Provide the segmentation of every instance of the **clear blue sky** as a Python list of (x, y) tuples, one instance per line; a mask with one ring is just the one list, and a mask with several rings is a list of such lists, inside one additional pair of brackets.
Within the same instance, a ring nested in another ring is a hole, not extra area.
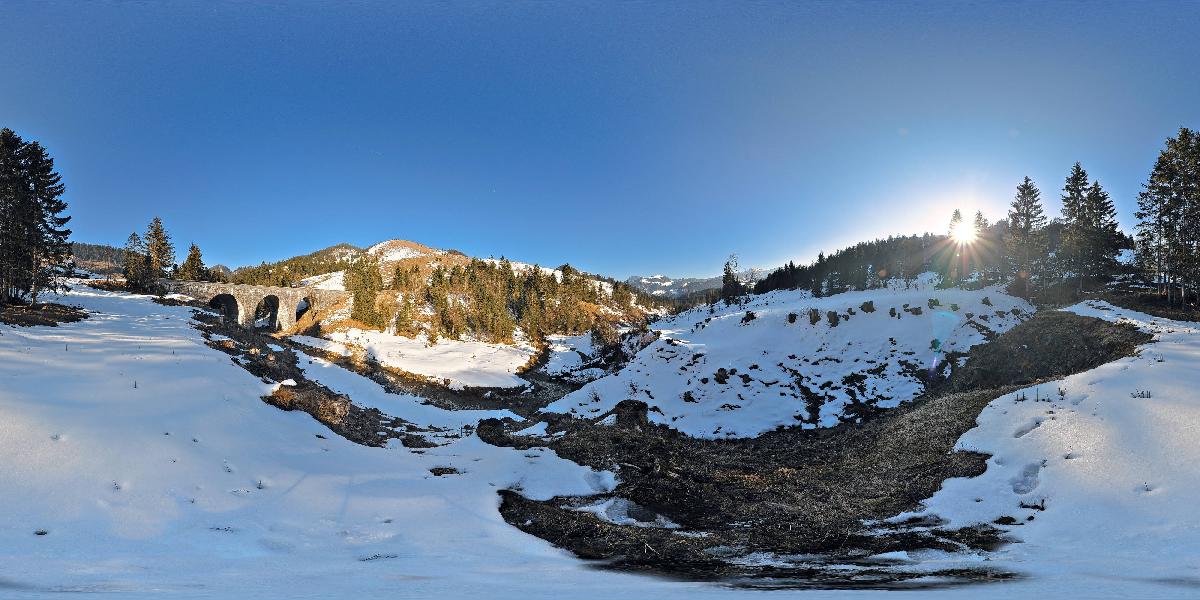
[(661, 273), (677, 276), (715, 274), (728, 253), (737, 251), (743, 265), (771, 267), (870, 237), (943, 230), (954, 206), (1000, 218), (1021, 176), (1033, 176), (1056, 215), (1061, 182), (1076, 159), (1111, 191), (1129, 228), (1137, 192), (1165, 138), (1182, 126), (1200, 127), (1200, 2), (900, 3), (605, 2), (424, 4), (416, 2), (4, 2), (0, 6), (0, 124), (47, 145), (66, 180), (76, 240), (118, 244), (158, 213), (180, 246), (199, 242), (209, 263), (242, 264), (278, 259), (344, 241), (360, 245), (398, 237), (479, 255), (575, 266), (614, 276)]

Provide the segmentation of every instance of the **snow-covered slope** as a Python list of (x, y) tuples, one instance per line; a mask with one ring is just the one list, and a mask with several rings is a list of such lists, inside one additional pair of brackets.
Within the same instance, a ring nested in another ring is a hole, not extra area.
[[(1011, 535), (1022, 542), (1005, 547), (990, 558), (1005, 567), (1034, 575), (1039, 582), (1060, 582), (1067, 597), (1100, 597), (1097, 587), (1116, 597), (1200, 597), (1200, 468), (1200, 340), (1198, 324), (1160, 319), (1100, 302), (1088, 302), (1066, 309), (1087, 316), (1133, 323), (1157, 337), (1141, 353), (1056, 382), (1008, 394), (992, 402), (979, 417), (978, 426), (960, 439), (958, 448), (991, 454), (985, 474), (975, 478), (949, 480), (927, 504), (924, 513), (948, 520), (955, 526), (1012, 517)], [(1128, 596), (1116, 590), (1136, 584), (1151, 586)]]
[[(920, 371), (943, 368), (946, 352), (962, 352), (985, 340), (985, 333), (1005, 331), (1032, 313), (1032, 306), (995, 288), (973, 291), (934, 288), (926, 282), (907, 289), (872, 290), (815, 298), (805, 291), (780, 291), (753, 297), (745, 306), (694, 309), (655, 324), (662, 338), (642, 350), (619, 374), (597, 380), (551, 405), (547, 410), (597, 417), (624, 399), (642, 400), (659, 410), (650, 412), (650, 418), (697, 437), (750, 437), (779, 426), (833, 424), (867, 398), (881, 398), (878, 407), (892, 407), (917, 395), (922, 389)], [(836, 326), (829, 320), (829, 311), (837, 313)], [(813, 324), (809, 316), (814, 309), (819, 320)]]

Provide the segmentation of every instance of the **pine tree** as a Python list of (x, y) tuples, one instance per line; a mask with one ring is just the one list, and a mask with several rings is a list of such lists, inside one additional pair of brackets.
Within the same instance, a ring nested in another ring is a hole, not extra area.
[(149, 273), (151, 278), (156, 279), (167, 278), (175, 263), (175, 255), (174, 248), (160, 218), (156, 216), (151, 222), (144, 237), (146, 252), (149, 258)]
[(175, 274), (176, 279), (195, 281), (205, 281), (209, 280), (208, 270), (204, 265), (201, 252), (198, 246), (194, 243), (191, 243), (188, 253), (184, 261), (179, 267)]
[(1087, 191), (1084, 202), (1081, 221), (1083, 222), (1080, 266), (1082, 267), (1081, 288), (1084, 277), (1101, 278), (1111, 275), (1116, 268), (1116, 257), (1119, 253), (1123, 235), (1119, 231), (1116, 215), (1116, 209), (1107, 192), (1103, 190), (1099, 182), (1095, 180)]
[(1088, 275), (1088, 259), (1090, 238), (1089, 223), (1086, 205), (1089, 185), (1088, 176), (1077, 161), (1065, 181), (1062, 198), (1062, 212), (1063, 236), (1057, 258), (1065, 271), (1073, 272), (1078, 279), (1080, 291), (1082, 291), (1084, 278)]
[(29, 297), (36, 302), (39, 291), (62, 288), (62, 279), (72, 271), (71, 263), (70, 230), (64, 227), (71, 218), (61, 215), (67, 206), (61, 197), (65, 190), (52, 159), (37, 141), (27, 142), (10, 129), (0, 129), (0, 302), (8, 302)]
[(1022, 284), (1024, 298), (1030, 298), (1030, 281), (1039, 273), (1046, 256), (1046, 244), (1042, 229), (1046, 226), (1046, 219), (1040, 200), (1040, 192), (1029, 177), (1025, 177), (1022, 183), (1018, 185), (1016, 195), (1011, 205), (1008, 215), (1009, 228), (1007, 234), (1006, 244), (1013, 269)]
[(1186, 304), (1189, 288), (1200, 292), (1200, 225), (1200, 134), (1182, 127), (1176, 137), (1167, 140), (1166, 146), (1161, 152), (1138, 200), (1137, 250), (1138, 260), (1153, 278), (1169, 302), (1174, 302), (1176, 288), (1180, 304)]
[(724, 265), (722, 281), (721, 297), (727, 305), (735, 302), (741, 297), (745, 290), (743, 284), (738, 280), (737, 273), (738, 266), (736, 254), (731, 254)]

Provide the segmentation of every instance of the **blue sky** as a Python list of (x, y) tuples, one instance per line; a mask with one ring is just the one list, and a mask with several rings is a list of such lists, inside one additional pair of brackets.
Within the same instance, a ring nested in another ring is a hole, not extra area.
[(715, 274), (730, 251), (745, 265), (771, 267), (870, 237), (943, 230), (954, 207), (1001, 217), (1021, 176), (1033, 176), (1055, 215), (1063, 179), (1076, 159), (1108, 188), (1130, 228), (1135, 198), (1164, 140), (1182, 126), (1200, 128), (1200, 2), (919, 3), (583, 2), (544, 3), (290, 2), (32, 2), (0, 1), (0, 124), (47, 145), (66, 181), (76, 240), (118, 244), (157, 213), (179, 244), (200, 243), (208, 262), (241, 265), (303, 253), (342, 241), (363, 245), (389, 238), (549, 264), (569, 263), (612, 276), (661, 273), (678, 276)]

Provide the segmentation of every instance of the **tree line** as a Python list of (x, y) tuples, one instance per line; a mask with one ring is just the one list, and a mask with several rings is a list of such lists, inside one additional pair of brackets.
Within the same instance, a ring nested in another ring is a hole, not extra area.
[(1194, 304), (1200, 295), (1200, 133), (1182, 127), (1178, 134), (1166, 142), (1138, 199), (1137, 253), (1138, 264), (1151, 279), (1167, 302), (1185, 305), (1190, 301)]
[(759, 294), (781, 289), (806, 289), (818, 296), (849, 290), (879, 288), (897, 280), (907, 282), (921, 272), (937, 272), (946, 286), (978, 286), (1007, 281), (1010, 292), (1028, 299), (1058, 298), (1106, 283), (1124, 270), (1118, 259), (1122, 250), (1134, 250), (1135, 267), (1168, 303), (1193, 304), (1200, 298), (1200, 133), (1183, 128), (1165, 143), (1138, 198), (1136, 237), (1121, 232), (1112, 200), (1099, 181), (1091, 180), (1082, 165), (1076, 162), (1065, 177), (1061, 195), (1061, 214), (1051, 220), (1046, 214), (1038, 186), (1027, 176), (1018, 185), (1006, 217), (992, 224), (978, 211), (969, 223), (957, 209), (952, 213), (947, 234), (900, 236), (860, 243), (827, 256), (823, 252), (809, 265), (786, 264), (745, 290), (732, 277), (731, 264), (727, 262), (721, 297), (730, 302), (747, 290)]
[(63, 215), (68, 205), (61, 199), (66, 189), (54, 167), (54, 160), (39, 142), (21, 139), (12, 129), (0, 129), (0, 304), (24, 301), (35, 302), (42, 291), (57, 291), (63, 288), (63, 280), (73, 272), (69, 238), (71, 231), (66, 226), (72, 217)]
[(160, 218), (156, 216), (150, 222), (144, 234), (131, 233), (124, 246), (122, 260), (123, 272), (128, 288), (138, 290), (148, 290), (158, 279), (174, 279), (196, 281), (219, 281), (223, 279), (220, 273), (209, 269), (204, 264), (201, 250), (195, 243), (191, 244), (184, 262), (177, 265), (174, 245)]

